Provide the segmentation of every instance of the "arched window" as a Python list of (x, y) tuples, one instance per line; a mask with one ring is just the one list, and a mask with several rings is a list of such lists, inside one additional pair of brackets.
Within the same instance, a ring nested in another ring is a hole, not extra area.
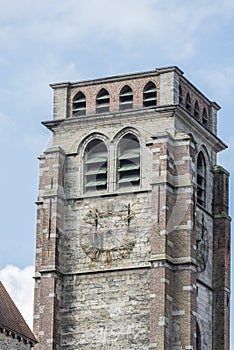
[(120, 93), (119, 100), (119, 109), (121, 110), (132, 109), (133, 105), (133, 93), (132, 89), (128, 86), (127, 85), (123, 87)]
[(156, 85), (152, 82), (148, 82), (150, 83), (147, 83), (144, 89), (143, 94), (143, 106), (146, 107), (152, 107), (157, 105), (157, 94)]
[(191, 94), (187, 93), (186, 98), (186, 105), (185, 106), (188, 111), (191, 112), (191, 100), (190, 95)]
[(206, 199), (206, 165), (204, 156), (202, 152), (200, 152), (197, 159), (197, 202), (204, 207), (205, 207)]
[(73, 100), (73, 104), (72, 115), (74, 116), (78, 116), (85, 115), (86, 113), (86, 99), (85, 95), (81, 92), (78, 92), (75, 96)]
[(102, 113), (109, 112), (110, 99), (108, 91), (105, 89), (101, 89), (97, 95), (96, 100), (96, 113)]
[(202, 119), (202, 121), (203, 125), (208, 126), (208, 117), (206, 108), (203, 108)]
[(182, 106), (183, 102), (183, 92), (181, 87), (179, 84), (179, 104), (181, 104)]
[(194, 116), (197, 118), (199, 118), (200, 112), (199, 105), (197, 101), (196, 100), (194, 107)]
[(107, 148), (105, 144), (102, 140), (98, 139), (93, 139), (95, 140), (90, 141), (86, 147), (84, 157), (84, 191), (87, 192), (87, 191), (106, 190), (107, 188), (107, 171), (108, 155)]
[(117, 171), (117, 184), (118, 188), (121, 188), (129, 186), (139, 186), (140, 182), (140, 145), (138, 140), (135, 135), (129, 133), (129, 134), (123, 136), (119, 143), (118, 148)]

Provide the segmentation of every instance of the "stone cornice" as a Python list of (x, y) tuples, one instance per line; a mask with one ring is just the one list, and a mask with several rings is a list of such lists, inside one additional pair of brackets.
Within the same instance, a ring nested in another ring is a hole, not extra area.
[(73, 87), (71, 88), (78, 87), (91, 86), (101, 84), (118, 82), (119, 81), (124, 81), (130, 79), (134, 79), (145, 78), (155, 76), (157, 76), (161, 74), (175, 71), (177, 74), (182, 75), (183, 73), (178, 67), (174, 66), (167, 66), (169, 67), (165, 67), (157, 68), (154, 70), (149, 71), (132, 73), (113, 76), (88, 80), (72, 82), (67, 81), (67, 82), (52, 83), (50, 86), (53, 89), (60, 88)]
[(175, 111), (176, 105), (162, 105), (164, 106), (148, 107), (144, 107), (123, 111), (118, 110), (99, 114), (96, 113), (83, 116), (75, 117), (71, 117), (64, 119), (54, 120), (42, 121), (42, 124), (50, 130), (53, 131), (61, 124), (65, 126), (77, 124), (80, 125), (84, 124), (85, 127), (87, 127), (87, 122), (94, 122), (96, 123), (106, 121), (111, 122), (113, 118), (116, 120), (117, 117), (122, 118), (126, 118), (126, 116), (129, 118), (137, 118), (139, 121), (140, 117), (143, 120), (154, 117), (156, 112), (164, 113), (168, 117), (173, 117), (173, 112)]
[[(192, 114), (187, 111), (183, 106), (179, 105), (178, 104), (177, 109), (176, 118), (181, 119), (184, 125), (185, 125), (189, 128), (190, 128), (193, 134), (193, 130), (191, 129), (191, 125), (194, 125), (194, 131), (195, 129), (197, 134), (198, 132), (200, 136), (204, 138), (205, 143), (209, 143), (211, 147), (215, 149), (217, 153), (218, 152), (221, 151), (227, 148), (227, 145), (219, 138), (208, 129), (201, 123), (196, 119), (192, 116)], [(189, 119), (188, 117), (189, 114)]]

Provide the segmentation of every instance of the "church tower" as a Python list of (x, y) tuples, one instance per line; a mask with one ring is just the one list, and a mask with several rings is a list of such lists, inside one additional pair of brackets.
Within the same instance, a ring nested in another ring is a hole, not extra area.
[(181, 350), (229, 350), (230, 242), (230, 219), (228, 211), (228, 172), (217, 164), (217, 153), (225, 149), (226, 145), (217, 137), (217, 112), (220, 107), (205, 96), (185, 78), (182, 71), (176, 67), (165, 67), (146, 72), (71, 83), (67, 82), (51, 84), (54, 94), (53, 120), (42, 122), (52, 133), (52, 144), (40, 157), (40, 179), (37, 206), (37, 222), (34, 333), (39, 342), (34, 349), (41, 350)]

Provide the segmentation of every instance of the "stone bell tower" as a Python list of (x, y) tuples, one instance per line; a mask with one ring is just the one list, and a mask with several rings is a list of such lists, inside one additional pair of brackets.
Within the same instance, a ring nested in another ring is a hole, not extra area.
[(52, 145), (40, 157), (40, 180), (37, 204), (37, 226), (35, 292), (34, 332), (39, 342), (35, 349), (42, 350), (102, 350), (176, 350), (185, 349), (229, 350), (230, 238), (230, 220), (228, 212), (228, 172), (216, 163), (217, 153), (225, 149), (226, 145), (218, 138), (216, 129), (218, 105), (212, 102), (184, 77), (183, 72), (178, 67), (164, 67), (152, 71), (78, 82), (64, 82), (50, 85), (54, 91), (54, 107), (53, 120), (42, 122), (52, 133)]

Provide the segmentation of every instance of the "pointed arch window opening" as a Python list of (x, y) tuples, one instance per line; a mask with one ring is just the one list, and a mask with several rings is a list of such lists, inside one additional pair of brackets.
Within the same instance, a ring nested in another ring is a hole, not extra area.
[(194, 117), (198, 119), (200, 115), (200, 111), (198, 102), (196, 100), (194, 107)]
[(200, 152), (198, 156), (197, 163), (197, 203), (204, 207), (206, 206), (206, 165), (204, 157), (202, 153)]
[(208, 117), (206, 108), (203, 109), (202, 118), (202, 123), (204, 126), (208, 126)]
[(93, 139), (95, 140), (90, 141), (86, 147), (85, 151), (84, 160), (84, 192), (93, 191), (107, 190), (107, 177), (108, 155), (107, 148), (105, 144), (102, 140), (98, 139)]
[(135, 135), (131, 134), (126, 134), (120, 141), (118, 147), (117, 171), (117, 187), (122, 188), (132, 186), (136, 187), (140, 185), (140, 145), (138, 140)]
[(122, 110), (132, 109), (133, 107), (133, 93), (132, 89), (128, 86), (124, 86), (120, 93), (119, 100), (119, 109)]
[(101, 89), (98, 94), (96, 98), (96, 113), (102, 113), (109, 112), (110, 108), (110, 97), (108, 91), (105, 89)]
[(152, 82), (148, 82), (150, 83), (147, 83), (144, 89), (143, 94), (143, 106), (146, 107), (152, 107), (157, 105), (157, 92), (156, 85)]
[(78, 92), (75, 96), (73, 100), (73, 104), (72, 115), (75, 116), (79, 116), (86, 115), (86, 99), (85, 95), (81, 92)]
[(191, 100), (190, 95), (191, 94), (187, 93), (186, 100), (186, 106), (185, 106), (188, 111), (191, 112)]

